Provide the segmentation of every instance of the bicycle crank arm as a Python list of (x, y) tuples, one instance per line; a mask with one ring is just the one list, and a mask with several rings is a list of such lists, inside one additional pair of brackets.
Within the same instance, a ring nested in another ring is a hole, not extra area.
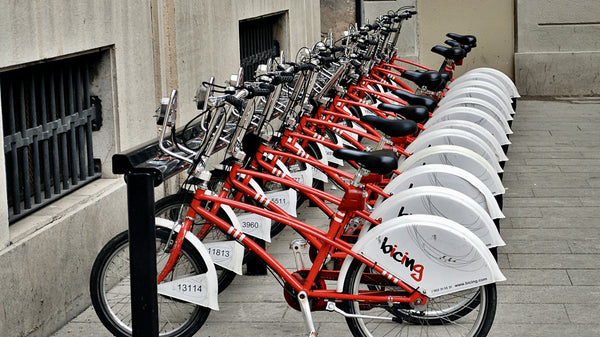
[(340, 314), (345, 317), (352, 318), (375, 319), (393, 321), (398, 323), (402, 323), (402, 319), (399, 317), (385, 317), (375, 316), (365, 315), (351, 314), (344, 311), (336, 306), (335, 302), (328, 302), (326, 308), (327, 311), (334, 312)]
[(317, 332), (315, 328), (311, 313), (310, 306), (307, 295), (305, 291), (302, 291), (298, 293), (297, 297), (300, 304), (301, 310), (303, 314), (305, 322), (310, 331), (308, 337), (317, 337)]

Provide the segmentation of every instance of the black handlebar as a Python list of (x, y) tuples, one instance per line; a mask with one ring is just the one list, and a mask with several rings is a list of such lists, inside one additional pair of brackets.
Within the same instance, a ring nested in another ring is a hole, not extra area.
[(230, 104), (234, 106), (238, 111), (241, 111), (243, 108), (243, 101), (240, 99), (239, 99), (232, 95), (228, 95), (225, 97), (225, 101)]
[(289, 73), (291, 75), (278, 75), (273, 77), (271, 83), (271, 84), (276, 85), (292, 82), (294, 78), (293, 74)]
[(248, 85), (244, 88), (249, 91), (247, 98), (251, 98), (255, 96), (267, 96), (272, 93), (275, 89), (275, 85), (268, 83), (260, 83), (259, 82), (258, 87), (252, 85)]

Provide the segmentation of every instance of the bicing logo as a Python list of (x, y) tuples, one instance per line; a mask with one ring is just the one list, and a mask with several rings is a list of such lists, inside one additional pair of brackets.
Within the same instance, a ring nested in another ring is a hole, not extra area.
[(388, 244), (388, 237), (385, 237), (382, 242), (380, 249), (385, 254), (387, 254), (397, 262), (403, 265), (407, 268), (412, 272), (410, 275), (415, 281), (420, 282), (422, 278), (424, 270), (424, 266), (420, 264), (415, 264), (415, 260), (407, 256), (410, 254), (407, 252), (402, 252), (399, 250), (397, 245)]

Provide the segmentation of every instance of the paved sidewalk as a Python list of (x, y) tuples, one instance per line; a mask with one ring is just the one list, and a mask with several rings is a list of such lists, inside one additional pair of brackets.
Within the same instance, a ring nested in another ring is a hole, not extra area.
[[(499, 249), (499, 264), (508, 280), (498, 285), (498, 310), (490, 336), (598, 336), (600, 329), (600, 100), (564, 101), (543, 101), (521, 100), (518, 104), (508, 156), (510, 160), (505, 167), (504, 182), (507, 192), (504, 198), (504, 212), (507, 218), (501, 221), (501, 233), (508, 246)], [(194, 336), (306, 336), (306, 331), (301, 314), (287, 306), (283, 297), (283, 291), (272, 276), (239, 276), (219, 298), (221, 311), (211, 313), (205, 326)], [(93, 336), (110, 336), (90, 308), (55, 333), (52, 337)], [(350, 336), (343, 318), (336, 314), (320, 311), (314, 315), (320, 336)], [(288, 267), (294, 266), (289, 247), (289, 241), (297, 236), (293, 231), (286, 229), (269, 246), (269, 251)], [(327, 222), (312, 208), (302, 207), (298, 217), (310, 223), (322, 225)]]

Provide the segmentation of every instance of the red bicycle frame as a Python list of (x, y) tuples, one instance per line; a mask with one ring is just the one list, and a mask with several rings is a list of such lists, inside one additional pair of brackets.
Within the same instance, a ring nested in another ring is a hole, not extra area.
[[(237, 201), (207, 194), (205, 189), (197, 189), (187, 215), (178, 233), (168, 263), (160, 274), (165, 276), (177, 261), (179, 248), (191, 226), (196, 215), (202, 216), (223, 231), (231, 235), (234, 239), (253, 252), (271, 268), (274, 272), (297, 292), (306, 292), (307, 296), (314, 298), (340, 300), (354, 300), (374, 303), (397, 302), (409, 303), (421, 300), (423, 304), (427, 301), (426, 297), (400, 280), (390, 274), (374, 262), (353, 251), (351, 244), (339, 238), (343, 229), (343, 220), (351, 216), (350, 213), (338, 212), (331, 222), (327, 232), (297, 220), (288, 215)], [(225, 205), (264, 216), (283, 223), (291, 227), (311, 242), (320, 242), (320, 249), (305, 279), (299, 280), (276, 260), (263, 248), (248, 236), (202, 206), (202, 202), (211, 202), (216, 206)], [(364, 294), (349, 294), (339, 293), (333, 289), (312, 289), (319, 277), (335, 280), (340, 273), (337, 271), (322, 271), (321, 267), (328, 255), (334, 251), (338, 251), (359, 261), (376, 272), (387, 277), (381, 277), (382, 281), (390, 282), (399, 287), (401, 291), (387, 292), (378, 295)]]

